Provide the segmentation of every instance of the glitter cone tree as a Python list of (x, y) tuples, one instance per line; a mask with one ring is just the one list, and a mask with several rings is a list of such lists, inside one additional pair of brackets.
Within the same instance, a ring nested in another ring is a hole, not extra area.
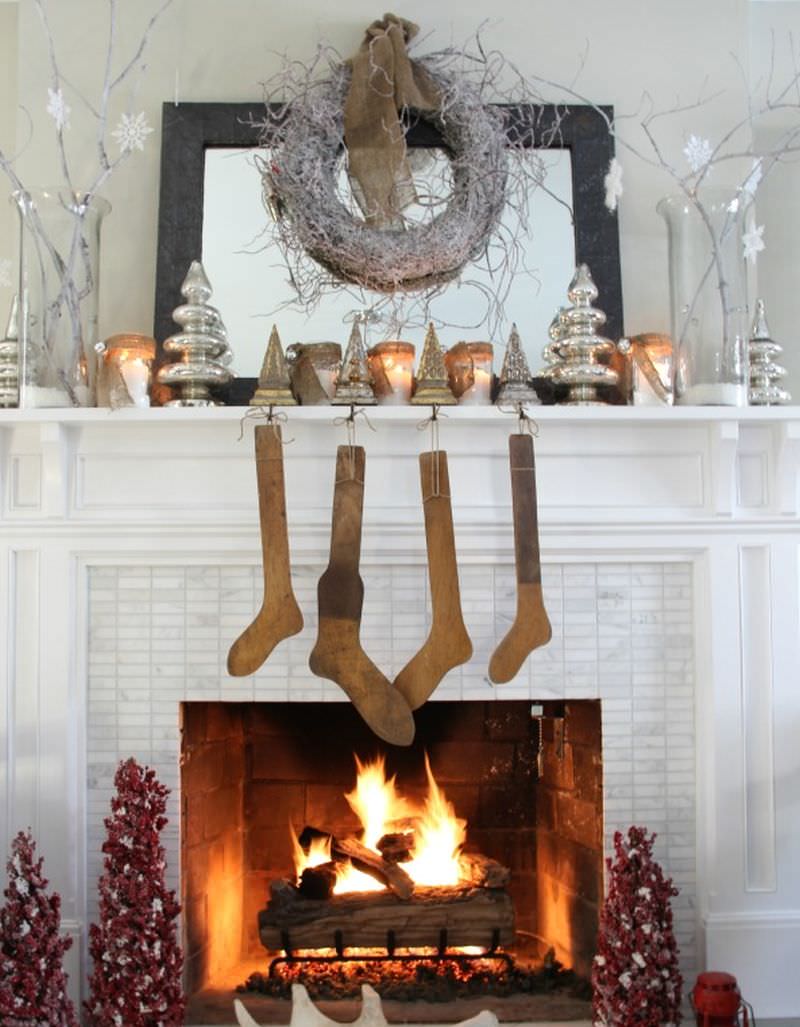
[(665, 879), (661, 867), (653, 858), (652, 851), (656, 835), (648, 836), (645, 829), (631, 826), (626, 840), (619, 831), (614, 836), (615, 860), (608, 859), (609, 889), (601, 912), (597, 950), (592, 971), (593, 1003), (593, 1022), (596, 1027), (668, 1027), (680, 1022), (682, 979), (678, 966), (678, 951), (672, 927), (671, 897), (679, 894), (669, 878)]
[(165, 885), (165, 856), (159, 833), (168, 821), (164, 815), (168, 789), (157, 780), (154, 770), (141, 767), (133, 758), (121, 763), (115, 777), (116, 794), (111, 803), (112, 815), (105, 820), (107, 837), (102, 849), (106, 856), (100, 884), (99, 922), (90, 928), (90, 950), (94, 965), (85, 1011), (89, 1027), (176, 1027), (183, 1024), (184, 998), (181, 983), (182, 955), (177, 942), (175, 921), (180, 909), (174, 894)]
[(60, 898), (57, 893), (47, 895), (48, 880), (42, 874), (43, 859), (35, 860), (35, 845), (29, 833), (20, 832), (12, 842), (11, 857), (7, 865), (8, 884), (4, 892), (6, 902), (0, 913), (0, 1022), (6, 1027), (78, 1027), (74, 1008), (66, 993), (67, 978), (62, 965), (63, 954), (72, 944), (71, 939), (60, 936)]

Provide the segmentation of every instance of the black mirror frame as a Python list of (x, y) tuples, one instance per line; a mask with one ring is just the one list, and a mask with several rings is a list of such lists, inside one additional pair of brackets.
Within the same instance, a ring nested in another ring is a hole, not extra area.
[[(162, 135), (154, 330), (161, 359), (161, 342), (176, 330), (171, 314), (180, 301), (180, 286), (191, 262), (201, 256), (204, 195), (205, 150), (209, 148), (258, 146), (264, 114), (264, 103), (220, 102), (175, 104), (167, 101), (162, 108)], [(576, 263), (588, 263), (599, 292), (599, 304), (607, 316), (606, 335), (616, 341), (623, 333), (623, 318), (618, 216), (605, 207), (604, 177), (614, 154), (614, 141), (607, 128), (613, 118), (613, 107), (571, 106), (567, 108), (535, 104), (504, 105), (507, 112), (508, 135), (515, 145), (570, 149), (571, 157)], [(236, 378), (223, 397), (230, 405), (246, 405), (255, 388), (255, 378)], [(431, 147), (442, 144), (433, 127), (421, 121), (409, 131), (409, 145)]]

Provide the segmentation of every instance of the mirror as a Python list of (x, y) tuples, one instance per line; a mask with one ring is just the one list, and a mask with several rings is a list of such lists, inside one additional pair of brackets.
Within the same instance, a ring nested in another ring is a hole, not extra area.
[[(277, 322), (285, 346), (295, 341), (334, 340), (345, 343), (349, 329), (343, 321), (359, 304), (351, 291), (327, 295), (312, 314), (290, 308), (277, 309), (293, 296), (278, 249), (271, 241), (261, 197), (260, 177), (251, 156), (263, 117), (263, 104), (164, 104), (155, 333), (159, 343), (176, 329), (170, 313), (180, 301), (180, 285), (191, 260), (201, 255), (214, 290), (213, 303), (220, 309), (231, 339), (236, 377), (228, 402), (247, 402), (260, 367), (272, 321)], [(493, 337), (499, 358), (511, 320), (517, 321), (533, 371), (539, 367), (551, 317), (565, 301), (565, 289), (576, 263), (588, 262), (601, 294), (598, 303), (608, 315), (607, 335), (617, 339), (622, 329), (617, 217), (605, 209), (603, 179), (614, 149), (603, 118), (594, 108), (555, 109), (539, 105), (509, 107), (509, 134), (532, 146), (548, 141), (540, 153), (546, 172), (546, 188), (533, 191), (529, 210), (530, 236), (521, 239), (527, 272), (516, 275), (504, 304), (500, 332)], [(431, 305), (431, 315), (448, 325), (441, 333), (445, 345), (488, 337), (486, 326), (475, 328), (485, 317), (487, 302), (480, 285), (492, 288), (487, 270), (470, 268)], [(438, 138), (424, 122), (409, 132), (409, 147), (423, 147), (436, 158)], [(421, 346), (421, 328), (409, 328), (403, 336)], [(371, 344), (386, 335), (377, 325), (368, 339)], [(547, 132), (558, 117), (559, 132)]]

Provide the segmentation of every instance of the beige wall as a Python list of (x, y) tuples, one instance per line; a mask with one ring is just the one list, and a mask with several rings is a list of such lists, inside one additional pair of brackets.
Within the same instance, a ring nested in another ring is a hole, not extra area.
[[(13, 153), (15, 148), (17, 70), (17, 3), (0, 3), (0, 149), (7, 154)], [(16, 272), (16, 217), (12, 208), (6, 199), (9, 190), (6, 188), (4, 176), (0, 173), (3, 180), (0, 184), (0, 266), (6, 261), (12, 261), (12, 282)], [(14, 287), (4, 285), (0, 274), (0, 336), (5, 332), (7, 314)]]
[[(739, 55), (746, 72), (749, 54), (750, 6), (762, 8), (759, 25), (768, 24), (772, 8), (797, 9), (798, 3), (752, 5), (743, 0), (676, 0), (669, 4), (652, 0), (575, 0), (568, 8), (557, 3), (521, 5), (517, 0), (496, 0), (490, 5), (472, 0), (445, 0), (434, 6), (419, 0), (406, 0), (401, 13), (424, 26), (426, 50), (467, 39), (485, 19), (484, 44), (499, 49), (526, 74), (566, 83), (579, 74), (577, 88), (599, 102), (615, 104), (618, 114), (636, 114), (645, 88), (660, 108), (694, 100), (703, 89), (723, 94), (697, 110), (664, 120), (660, 134), (664, 146), (678, 163), (686, 135), (692, 133), (712, 137), (741, 114), (746, 87), (743, 74), (730, 55)], [(364, 0), (341, 0), (335, 8), (319, 0), (280, 4), (256, 0), (176, 0), (154, 36), (146, 72), (134, 101), (156, 129), (144, 154), (136, 153), (104, 190), (114, 209), (104, 228), (101, 333), (152, 329), (159, 159), (160, 103), (174, 95), (177, 70), (181, 100), (248, 99), (260, 95), (259, 83), (277, 67), (276, 51), (302, 59), (310, 57), (318, 40), (325, 38), (345, 54), (357, 47), (364, 25), (382, 12)], [(654, 203), (670, 186), (664, 174), (620, 149), (625, 171), (625, 191), (620, 212), (626, 332), (669, 330), (665, 237)], [(46, 54), (41, 27), (31, 0), (19, 0), (20, 41), (19, 98), (35, 117), (35, 134), (20, 163), (27, 184), (43, 184), (55, 174), (51, 125), (43, 112), (46, 101)], [(62, 48), (65, 73), (78, 86), (96, 97), (104, 48), (106, 0), (64, 0), (51, 4), (54, 31)], [(73, 100), (71, 139), (77, 181), (87, 174), (94, 158), (88, 126)], [(120, 39), (128, 46), (154, 3), (121, 4)], [(645, 145), (632, 117), (629, 136), (638, 147)]]
[[(775, 168), (759, 191), (757, 203), (758, 221), (764, 224), (766, 249), (759, 258), (756, 291), (765, 301), (770, 329), (774, 339), (784, 346), (782, 361), (789, 374), (789, 388), (796, 403), (800, 403), (800, 329), (795, 301), (800, 273), (800, 190), (797, 183), (800, 172), (800, 152)], [(750, 4), (750, 72), (754, 93), (765, 95), (770, 73), (775, 83), (786, 82), (797, 69), (791, 66), (792, 46), (796, 52), (800, 36), (800, 3), (793, 0), (769, 0)], [(755, 145), (764, 152), (778, 145), (778, 141), (797, 120), (791, 113), (776, 111), (760, 119), (755, 128)], [(799, 102), (797, 89), (791, 99), (795, 104)]]

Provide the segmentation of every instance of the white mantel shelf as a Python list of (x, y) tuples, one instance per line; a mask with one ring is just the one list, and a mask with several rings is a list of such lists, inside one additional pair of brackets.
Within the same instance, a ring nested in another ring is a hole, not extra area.
[[(610, 532), (670, 525), (677, 532), (708, 521), (791, 531), (800, 510), (800, 408), (552, 406), (529, 408), (535, 431), (541, 528), (545, 536), (565, 524)], [(201, 408), (0, 410), (0, 533), (38, 524), (41, 529), (66, 519), (78, 530), (81, 523), (94, 523), (99, 529), (157, 522), (166, 534), (222, 519), (234, 530), (251, 527), (256, 513), (251, 440), (253, 426), (266, 416), (262, 408)], [(519, 429), (516, 414), (491, 407), (440, 407), (440, 444), (449, 454), (454, 503), (468, 549), (480, 541), (469, 537), (471, 528), (507, 526), (510, 522), (506, 435)], [(431, 433), (417, 428), (432, 414), (429, 407), (366, 407), (366, 418), (356, 417), (356, 439), (367, 450), (365, 545), (370, 548), (370, 531), (419, 525), (417, 453), (431, 446)], [(283, 408), (287, 474), (290, 519), (300, 536), (324, 525), (328, 516), (334, 451), (346, 438), (347, 407)]]
[[(800, 422), (800, 405), (763, 407), (689, 406), (632, 406), (610, 405), (584, 406), (551, 405), (526, 407), (527, 414), (541, 424), (571, 422), (577, 424), (696, 423), (735, 422), (745, 424), (785, 422)], [(115, 410), (104, 408), (52, 408), (0, 410), (0, 428), (18, 423), (102, 424), (114, 422), (137, 423), (177, 422), (214, 423), (239, 422), (246, 414), (252, 420), (262, 413), (266, 417), (265, 408), (223, 406), (187, 408), (156, 407), (145, 409), (128, 407)], [(440, 417), (459, 424), (508, 426), (516, 420), (516, 414), (492, 406), (439, 406)], [(430, 406), (358, 406), (376, 424), (418, 422), (430, 416)], [(275, 407), (293, 422), (330, 422), (349, 413), (348, 406)]]
[[(759, 1017), (796, 1016), (800, 1007), (796, 954), (800, 949), (800, 745), (800, 408), (648, 408), (555, 406), (528, 408), (536, 424), (537, 487), (543, 562), (580, 565), (677, 563), (692, 568), (696, 749), (697, 938), (704, 966), (734, 972)], [(64, 853), (46, 870), (62, 897), (66, 929), (86, 940), (86, 781), (85, 748), (90, 576), (97, 567), (258, 567), (261, 559), (252, 435), (257, 418), (245, 408), (129, 410), (13, 410), (0, 412), (0, 616), (6, 643), (0, 673), (0, 844), (6, 852), (12, 831), (31, 824), (45, 853)], [(514, 575), (507, 435), (517, 429), (516, 416), (490, 408), (442, 409), (439, 444), (447, 451), (460, 565), (499, 567)], [(431, 445), (431, 432), (416, 429), (431, 414), (428, 407), (383, 407), (366, 411), (374, 432), (358, 417), (357, 440), (367, 451), (362, 562), (366, 570), (391, 562), (424, 567), (425, 548), (417, 455)], [(336, 447), (346, 442), (345, 407), (284, 409), (285, 469), (292, 563), (311, 579), (327, 559)], [(86, 969), (84, 948), (71, 949), (75, 979)]]

